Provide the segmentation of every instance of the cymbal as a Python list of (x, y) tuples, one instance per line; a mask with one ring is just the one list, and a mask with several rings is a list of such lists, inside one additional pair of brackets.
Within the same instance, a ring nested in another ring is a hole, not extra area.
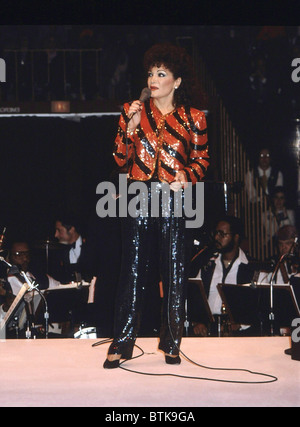
[(61, 245), (58, 242), (49, 240), (50, 239), (47, 239), (43, 240), (39, 240), (34, 243), (33, 246), (36, 249), (47, 249), (56, 250), (60, 249)]

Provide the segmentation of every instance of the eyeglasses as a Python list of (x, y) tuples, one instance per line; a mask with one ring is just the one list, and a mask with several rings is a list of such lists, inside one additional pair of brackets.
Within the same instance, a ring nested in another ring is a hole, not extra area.
[(17, 256), (15, 257), (29, 256), (30, 254), (30, 252), (28, 251), (21, 251), (19, 252), (15, 252), (11, 255)]
[(260, 154), (260, 158), (269, 158), (270, 156), (270, 154)]
[(233, 233), (225, 233), (225, 232), (221, 230), (217, 230), (214, 232), (214, 236), (218, 235), (219, 236), (222, 238), (227, 237), (225, 236), (230, 235)]

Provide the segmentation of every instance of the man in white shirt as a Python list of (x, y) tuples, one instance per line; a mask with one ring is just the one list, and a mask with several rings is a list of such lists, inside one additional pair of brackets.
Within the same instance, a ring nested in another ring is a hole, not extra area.
[(245, 183), (246, 189), (250, 202), (254, 203), (259, 201), (259, 197), (257, 194), (258, 189), (256, 183), (256, 177), (259, 184), (262, 188), (263, 194), (270, 196), (276, 186), (283, 186), (284, 182), (282, 172), (272, 164), (271, 154), (269, 149), (264, 148), (260, 150), (258, 160), (258, 166), (253, 170), (249, 170), (246, 175), (245, 179)]
[(83, 271), (83, 254), (85, 250), (85, 241), (80, 232), (80, 226), (75, 217), (66, 214), (60, 216), (55, 223), (55, 237), (62, 246), (61, 250), (56, 253), (50, 261), (50, 266), (49, 270), (51, 275), (62, 283), (69, 283), (73, 281), (77, 281), (76, 275), (81, 275)]
[(76, 264), (81, 254), (81, 249), (83, 241), (81, 236), (77, 230), (75, 224), (67, 224), (59, 220), (57, 220), (55, 224), (55, 236), (61, 244), (69, 245), (69, 260), (70, 264)]
[[(209, 261), (207, 265), (201, 267), (196, 277), (201, 279), (203, 283), (208, 299), (208, 303), (211, 311), (215, 317), (222, 314), (222, 301), (217, 288), (218, 283), (238, 284), (249, 283), (252, 279), (254, 274), (254, 270), (247, 257), (245, 253), (241, 248), (240, 245), (243, 232), (241, 223), (238, 218), (230, 216), (225, 216), (217, 222), (214, 232), (215, 247), (217, 252)], [(206, 336), (208, 332), (207, 326), (198, 321), (194, 323), (194, 333), (197, 335)]]

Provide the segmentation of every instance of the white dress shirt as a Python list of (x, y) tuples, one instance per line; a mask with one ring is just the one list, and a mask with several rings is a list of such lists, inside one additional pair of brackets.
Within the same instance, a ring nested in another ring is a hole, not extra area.
[(75, 264), (77, 263), (81, 253), (82, 239), (82, 238), (83, 237), (79, 236), (75, 243), (75, 248), (71, 248), (69, 252), (69, 256), (70, 262), (71, 264)]
[[(259, 201), (259, 198), (256, 193), (256, 186), (254, 181), (253, 172), (252, 170), (248, 170), (246, 174), (245, 181), (245, 185), (248, 197), (250, 202), (255, 202)], [(283, 175), (281, 171), (279, 171), (278, 174), (277, 180), (275, 186), (283, 186)], [(269, 167), (269, 168), (265, 170), (265, 174), (268, 179), (269, 179), (271, 172), (271, 167)], [(264, 172), (259, 166), (257, 169), (259, 178), (263, 176)], [(266, 189), (266, 194), (268, 194), (268, 189)]]
[[(243, 250), (239, 247), (239, 255), (234, 261), (223, 283), (223, 266), (221, 258), (222, 255), (220, 253), (215, 260), (215, 267), (211, 283), (208, 297), (208, 301), (212, 314), (221, 314), (222, 300), (219, 294), (217, 287), (218, 283), (237, 284), (237, 277), (238, 269), (241, 263), (248, 264), (248, 260)], [(197, 277), (201, 279), (201, 270), (200, 270)]]

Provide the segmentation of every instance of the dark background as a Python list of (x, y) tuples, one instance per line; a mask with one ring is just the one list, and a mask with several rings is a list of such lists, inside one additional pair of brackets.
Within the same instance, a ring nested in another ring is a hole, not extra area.
[[(254, 165), (259, 148), (267, 146), (271, 148), (274, 160), (283, 171), (288, 194), (288, 204), (296, 210), (297, 202), (298, 143), (295, 139), (296, 125), (295, 119), (299, 117), (299, 85), (291, 81), (291, 59), (299, 55), (299, 26), (272, 26), (264, 35), (264, 25), (79, 25), (0, 25), (1, 55), (7, 59), (7, 83), (1, 83), (1, 97), (0, 106), (14, 105), (14, 95), (13, 62), (6, 49), (23, 49), (23, 53), (30, 49), (59, 49), (102, 48), (100, 57), (101, 79), (97, 88), (91, 84), (93, 62), (86, 59), (84, 97), (86, 101), (98, 102), (102, 111), (111, 111), (112, 103), (114, 115), (70, 118), (28, 116), (24, 117), (0, 117), (0, 148), (1, 152), (0, 187), (1, 206), (0, 215), (0, 226), (7, 226), (8, 237), (23, 234), (34, 240), (53, 238), (56, 213), (62, 208), (74, 210), (80, 215), (84, 229), (88, 228), (90, 216), (94, 214), (97, 200), (96, 187), (99, 182), (110, 178), (114, 163), (111, 153), (117, 128), (118, 114), (123, 102), (137, 98), (145, 84), (144, 72), (142, 68), (142, 55), (147, 48), (158, 41), (168, 41), (189, 44), (191, 40), (195, 41), (198, 55), (202, 56), (217, 87), (218, 95), (223, 101), (251, 161)], [(65, 99), (73, 102), (79, 99), (79, 89), (72, 79), (67, 94), (62, 93), (61, 74), (57, 73), (57, 79), (52, 79), (49, 87), (38, 73), (35, 92), (39, 100)], [(255, 67), (256, 58), (265, 58), (269, 88), (262, 102), (258, 102), (249, 85), (249, 76)], [(25, 79), (19, 97), (23, 103), (29, 102), (31, 91), (26, 77), (26, 55), (24, 60), (19, 56), (21, 71), (20, 78)], [(209, 125), (216, 121), (213, 111), (209, 111)], [(218, 176), (219, 171), (210, 171), (208, 176)], [(73, 68), (70, 72), (70, 78), (78, 72)], [(117, 72), (119, 79), (117, 84), (113, 78)], [(214, 151), (218, 156), (218, 146)]]
[(106, 116), (101, 118), (97, 117), (82, 118), (78, 121), (60, 118), (26, 117), (1, 119), (1, 143), (2, 147), (1, 162), (1, 212), (2, 224), (7, 226), (8, 234), (27, 236), (32, 240), (36, 240), (49, 238), (53, 240), (55, 216), (62, 211), (76, 211), (81, 219), (85, 228), (90, 214), (95, 211), (96, 201), (96, 187), (98, 183), (109, 179), (113, 164), (112, 149), (118, 118), (117, 116)]

